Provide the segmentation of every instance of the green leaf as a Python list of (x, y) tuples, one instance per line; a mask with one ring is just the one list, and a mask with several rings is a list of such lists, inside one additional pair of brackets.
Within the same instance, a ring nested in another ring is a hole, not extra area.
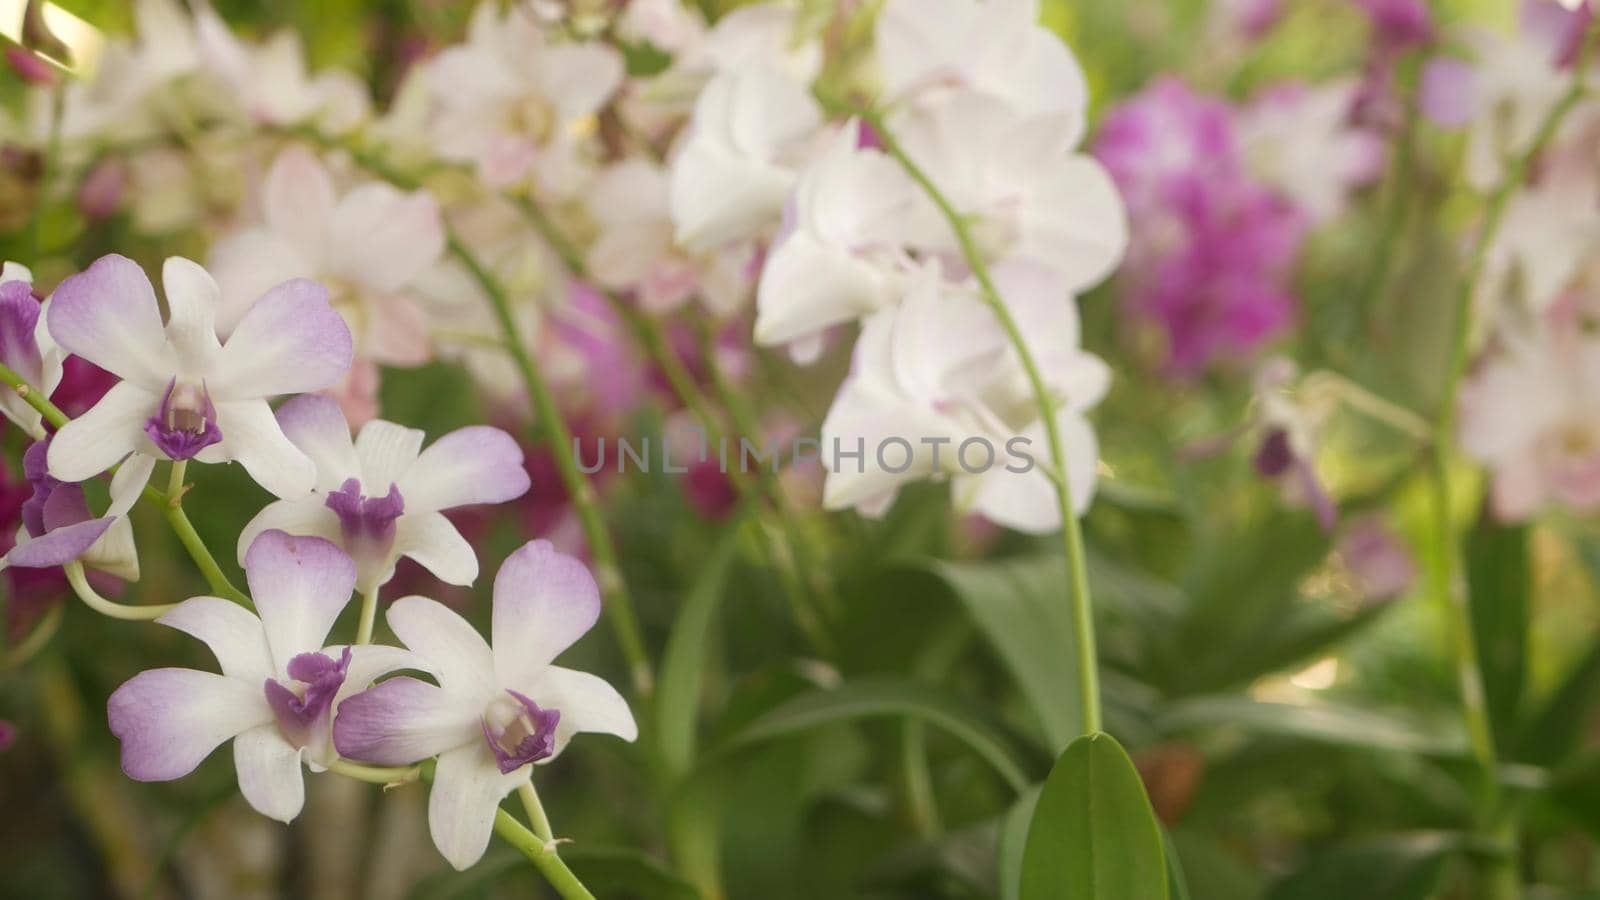
[(1041, 556), (982, 563), (930, 562), (927, 567), (947, 584), (1008, 669), (1038, 717), (1051, 753), (1057, 753), (1082, 732), (1076, 657), (1075, 631), (1067, 591), (1065, 564), (1061, 556)]
[(737, 550), (740, 527), (731, 522), (687, 593), (671, 630), (661, 664), (657, 703), (656, 739), (667, 771), (674, 778), (687, 773), (693, 763), (704, 670), (713, 623), (727, 582), (728, 573)]
[(561, 855), (586, 887), (597, 896), (609, 898), (637, 898), (641, 900), (698, 900), (699, 894), (694, 887), (675, 875), (656, 859), (640, 851), (617, 847), (589, 847), (575, 845), (562, 848)]
[(1461, 848), (1462, 840), (1458, 834), (1423, 832), (1390, 835), (1337, 848), (1313, 858), (1306, 866), (1276, 884), (1268, 895), (1268, 900), (1347, 900), (1358, 897), (1364, 900), (1421, 900), (1433, 896), (1449, 856)]
[(1188, 699), (1171, 704), (1157, 720), (1161, 731), (1171, 733), (1198, 727), (1231, 727), (1253, 732), (1337, 745), (1442, 756), (1458, 756), (1466, 753), (1466, 743), (1458, 724), (1425, 722), (1390, 713), (1331, 704), (1305, 705), (1256, 701), (1245, 696), (1224, 695)]
[(999, 900), (1020, 900), (1023, 859), (1029, 827), (1032, 821), (1042, 786), (1036, 786), (1029, 789), (1020, 796), (1003, 819), (997, 849)]
[(1518, 759), (1534, 764), (1551, 765), (1563, 761), (1577, 749), (1596, 703), (1600, 701), (1600, 639), (1597, 639), (1528, 724), (1522, 737)]
[(1514, 735), (1526, 677), (1526, 653), (1528, 637), (1531, 566), (1529, 556), (1529, 531), (1526, 525), (1508, 526), (1494, 523), (1486, 506), (1480, 521), (1468, 537), (1465, 558), (1471, 618), (1488, 709), (1497, 744), (1505, 747)]
[(1005, 729), (962, 699), (921, 683), (888, 679), (873, 679), (848, 683), (836, 689), (810, 692), (785, 702), (749, 723), (726, 742), (725, 751), (799, 733), (822, 725), (861, 718), (884, 716), (906, 716), (923, 720), (944, 729), (976, 752), (1015, 790), (1020, 791), (1029, 784), (1024, 765), (1009, 740), (1002, 737)]
[(1166, 855), (1161, 831), (1137, 771), (1123, 748), (1108, 734), (1094, 733), (1077, 739), (1061, 754), (1041, 791), (1024, 849), (1020, 900), (1161, 900), (1167, 896)]

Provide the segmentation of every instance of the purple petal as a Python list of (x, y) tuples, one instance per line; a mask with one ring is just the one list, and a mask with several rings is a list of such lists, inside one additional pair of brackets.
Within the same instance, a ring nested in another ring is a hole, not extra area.
[(521, 448), (511, 436), (499, 429), (487, 426), (473, 426), (449, 432), (423, 451), (402, 478), (401, 489), (410, 503), (412, 512), (440, 511), (471, 504), (505, 502), (522, 496), (530, 486)]
[(554, 708), (542, 708), (526, 695), (513, 691), (506, 691), (518, 707), (508, 722), (492, 725), (487, 714), (481, 721), (484, 739), (496, 760), (501, 774), (509, 774), (524, 766), (544, 760), (554, 755), (557, 729), (561, 718), (560, 711)]
[(63, 565), (80, 557), (91, 548), (117, 520), (109, 518), (101, 518), (59, 528), (17, 546), (5, 556), (11, 566), (21, 568), (45, 568)]
[(363, 496), (361, 482), (355, 478), (348, 478), (340, 489), (326, 494), (325, 505), (339, 517), (343, 545), (354, 559), (382, 563), (395, 541), (396, 522), (405, 511), (405, 502), (397, 486), (391, 483), (385, 496)]
[(382, 765), (406, 765), (481, 739), (479, 720), (482, 710), (437, 686), (406, 676), (390, 679), (346, 699), (339, 704), (333, 727), (334, 744), (340, 756)]
[(171, 375), (166, 357), (166, 338), (154, 289), (142, 269), (128, 258), (113, 254), (101, 258), (82, 273), (65, 280), (54, 293), (47, 316), (48, 331), (62, 348), (150, 391), (159, 391)]
[(287, 667), (290, 678), (304, 685), (303, 697), (273, 678), (264, 681), (265, 696), (275, 715), (281, 732), (294, 746), (303, 747), (309, 743), (315, 731), (325, 726), (335, 698), (347, 675), (352, 655), (351, 649), (346, 646), (338, 662), (320, 653), (303, 653), (295, 656)]
[(40, 311), (40, 304), (33, 296), (29, 284), (19, 281), (0, 283), (0, 361), (36, 387), (43, 387), (38, 383), (42, 378), (42, 361), (35, 336), (35, 331)]
[(142, 672), (122, 685), (108, 700), (108, 718), (111, 732), (121, 740), (122, 769), (129, 777), (142, 781), (170, 780), (186, 775), (223, 742), (248, 729), (272, 721), (272, 713), (260, 696), (259, 688), (225, 676), (181, 668), (165, 668)]
[(330, 541), (314, 537), (295, 537), (274, 529), (259, 536), (247, 552), (244, 563), (251, 594), (259, 611), (273, 658), (280, 659), (321, 648), (335, 620), (350, 599), (355, 581), (355, 566), (348, 556)]
[(329, 304), (327, 289), (312, 281), (296, 279), (277, 286), (255, 302), (233, 331), (218, 358), (218, 374), (209, 385), (218, 398), (236, 400), (315, 391), (333, 384), (349, 370), (353, 357), (352, 335), (345, 321)]
[(499, 683), (510, 686), (522, 686), (594, 625), (602, 608), (597, 585), (585, 565), (576, 558), (559, 553), (549, 541), (539, 540), (526, 544), (506, 559), (495, 579), (493, 596), (492, 637)]
[(1442, 57), (1428, 62), (1423, 71), (1420, 99), (1421, 109), (1427, 118), (1440, 127), (1453, 129), (1465, 126), (1471, 119), (1474, 111), (1477, 86), (1477, 71), (1470, 63), (1457, 59)]

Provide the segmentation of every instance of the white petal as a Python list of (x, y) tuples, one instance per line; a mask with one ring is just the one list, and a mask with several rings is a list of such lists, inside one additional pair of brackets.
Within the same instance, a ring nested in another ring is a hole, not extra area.
[(555, 754), (559, 754), (575, 733), (598, 733), (614, 735), (630, 742), (637, 739), (638, 731), (635, 719), (625, 700), (609, 683), (592, 674), (555, 666), (546, 668), (524, 692), (543, 708), (556, 708), (561, 713), (556, 733)]
[[(286, 402), (277, 411), (276, 418), (286, 437), (313, 461), (317, 470), (317, 490), (325, 493), (338, 489), (347, 478), (360, 477), (361, 469), (347, 421), (337, 402), (322, 395), (302, 395)], [(408, 495), (406, 499), (409, 508), (411, 499)]]
[(300, 147), (292, 147), (280, 153), (269, 170), (263, 186), (263, 205), (267, 225), (277, 234), (292, 241), (308, 262), (318, 258), (325, 245), (328, 225), (335, 203), (335, 192), (331, 177), (315, 155)]
[(441, 685), (452, 693), (492, 697), (500, 692), (495, 677), (493, 656), (482, 636), (459, 614), (437, 602), (423, 597), (408, 596), (394, 602), (386, 614), (387, 623), (402, 642), (427, 663), (436, 674)]
[(408, 513), (441, 510), (472, 504), (505, 502), (523, 496), (531, 483), (523, 463), (523, 452), (514, 439), (502, 430), (487, 426), (470, 426), (446, 434), (422, 452), (406, 470), (398, 482)]
[(437, 262), (444, 249), (445, 242), (442, 222), (437, 204), (427, 192), (404, 193), (387, 184), (374, 183), (355, 188), (338, 204), (330, 226), (329, 240), (336, 253), (332, 262), (339, 272), (378, 292), (391, 292), (399, 289)]
[(169, 311), (166, 333), (180, 366), (191, 372), (203, 372), (222, 347), (216, 335), (215, 314), (221, 300), (220, 289), (211, 275), (195, 262), (181, 257), (169, 257), (163, 266), (163, 283)]
[(337, 381), (348, 369), (353, 358), (353, 341), (347, 323), (329, 304), (327, 290), (314, 282), (298, 279), (278, 285), (254, 303), (234, 329), (217, 360), (216, 373), (207, 383), (213, 397), (220, 399), (248, 399), (319, 390)]
[[(216, 403), (217, 425), (223, 436), (222, 443), (206, 449), (240, 463), (257, 483), (278, 497), (299, 497), (309, 492), (316, 482), (316, 471), (313, 462), (289, 441), (280, 428), (267, 401), (258, 399)], [(211, 461), (216, 457), (203, 451), (200, 459)]]
[(559, 654), (572, 645), (596, 623), (601, 610), (601, 601), (595, 580), (581, 560), (558, 552), (548, 540), (538, 540), (527, 543), (505, 560), (495, 578), (493, 595), (492, 638), (499, 684), (526, 685)]
[(146, 670), (125, 683), (110, 696), (107, 706), (110, 731), (121, 740), (122, 771), (139, 781), (168, 781), (188, 774), (221, 743), (250, 728), (274, 721), (261, 686), (212, 673), (178, 668)]
[(89, 411), (66, 424), (52, 440), (48, 452), (49, 469), (53, 476), (63, 481), (79, 482), (99, 474), (149, 442), (143, 429), (145, 422), (157, 413), (161, 397), (128, 381), (115, 384)]
[(361, 463), (360, 476), (364, 492), (376, 495), (384, 493), (389, 485), (400, 482), (405, 473), (418, 458), (425, 435), (421, 430), (406, 427), (382, 420), (373, 420), (364, 425), (355, 442), (355, 452)]
[(267, 530), (280, 530), (292, 535), (319, 537), (339, 544), (341, 536), (337, 514), (327, 507), (323, 495), (312, 495), (297, 499), (275, 501), (264, 508), (246, 524), (237, 543), (237, 557), (242, 565), (247, 553), (257, 538)]
[(162, 390), (173, 375), (159, 308), (153, 287), (141, 268), (130, 260), (114, 254), (100, 258), (84, 272), (67, 279), (55, 290), (47, 315), (50, 334), (61, 347), (151, 391)]
[[(447, 584), (470, 586), (477, 578), (479, 566), (474, 550), (451, 522), (441, 513), (431, 512), (414, 515), (407, 513), (397, 521), (393, 555), (410, 557)], [(391, 573), (382, 574), (386, 582)]]
[(213, 245), (208, 255), (208, 267), (222, 290), (222, 304), (217, 313), (217, 327), (220, 334), (229, 335), (254, 303), (272, 288), (292, 279), (313, 277), (318, 274), (313, 266), (288, 239), (270, 230), (258, 228), (240, 232), (224, 238)]
[(312, 537), (296, 537), (272, 530), (259, 536), (246, 554), (245, 566), (250, 592), (260, 616), (277, 671), (282, 672), (293, 655), (319, 651), (339, 614), (349, 602), (355, 582), (355, 565), (341, 549), (326, 540)]
[(508, 775), (501, 774), (494, 757), (485, 743), (479, 742), (448, 751), (439, 756), (429, 802), (429, 826), (435, 845), (456, 870), (465, 870), (478, 861), (487, 847), (496, 813), (502, 800), (523, 781), (530, 777), (528, 768), (524, 767)]
[(81, 560), (85, 565), (126, 581), (135, 582), (140, 579), (140, 566), (131, 521), (124, 517), (115, 519), (103, 534), (81, 555)]
[(276, 676), (261, 619), (237, 603), (215, 597), (201, 596), (191, 598), (165, 613), (155, 621), (190, 635), (206, 643), (212, 651), (225, 675), (249, 683), (259, 683)]
[(240, 790), (247, 802), (259, 813), (281, 822), (288, 823), (297, 816), (303, 807), (305, 794), (301, 761), (301, 750), (288, 742), (281, 734), (275, 722), (255, 728), (238, 735), (234, 741), (235, 766)]
[(156, 461), (154, 457), (143, 453), (136, 453), (124, 460), (113, 475), (110, 487), (110, 504), (106, 512), (106, 516), (121, 516), (127, 513), (138, 500), (151, 477)]

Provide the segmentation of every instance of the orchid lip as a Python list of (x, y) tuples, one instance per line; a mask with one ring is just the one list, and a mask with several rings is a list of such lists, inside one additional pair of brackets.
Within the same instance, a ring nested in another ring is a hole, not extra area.
[(203, 382), (198, 386), (187, 383), (180, 384), (175, 376), (169, 383), (158, 412), (145, 423), (145, 432), (161, 451), (172, 460), (186, 460), (192, 458), (207, 447), (220, 442), (223, 437), (216, 420), (216, 409)]
[(360, 480), (352, 477), (345, 480), (339, 489), (326, 495), (325, 505), (337, 514), (347, 551), (358, 560), (370, 556), (380, 556), (388, 552), (395, 538), (397, 520), (405, 511), (404, 500), (396, 485), (390, 484), (387, 493), (382, 496), (367, 496), (363, 494)]
[(527, 696), (515, 691), (507, 690), (510, 700), (501, 698), (492, 704), (481, 719), (483, 734), (502, 774), (510, 774), (523, 766), (538, 762), (554, 755), (556, 730), (560, 719), (560, 710), (553, 708), (542, 708)]
[(284, 736), (297, 746), (306, 746), (319, 722), (327, 720), (335, 697), (345, 680), (352, 657), (352, 649), (346, 646), (337, 662), (322, 653), (304, 653), (296, 655), (288, 663), (287, 674), (292, 686), (287, 686), (275, 679), (267, 679), (264, 684), (266, 696)]

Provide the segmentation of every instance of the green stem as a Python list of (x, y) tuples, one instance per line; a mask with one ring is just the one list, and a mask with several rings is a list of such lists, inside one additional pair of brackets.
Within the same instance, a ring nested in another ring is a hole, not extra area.
[(496, 812), (494, 830), (500, 837), (530, 860), (560, 896), (568, 900), (594, 900), (594, 896), (571, 871), (549, 843), (541, 839), (520, 823), (509, 813), (501, 809)]
[(76, 561), (72, 561), (65, 564), (64, 568), (69, 584), (84, 603), (95, 611), (112, 618), (127, 621), (147, 621), (155, 619), (176, 606), (178, 604), (166, 604), (143, 606), (134, 606), (118, 603), (107, 599), (97, 593), (88, 582), (81, 563)]
[(653, 692), (652, 668), (629, 593), (617, 562), (613, 541), (606, 527), (590, 482), (582, 473), (575, 458), (572, 435), (545, 380), (519, 338), (509, 298), (495, 277), (482, 265), (455, 233), (448, 233), (448, 247), (488, 297), (494, 313), (507, 339), (507, 347), (531, 397), (538, 424), (549, 431), (549, 444), (560, 477), (570, 497), (586, 538), (599, 587), (606, 600), (603, 608), (624, 655), (628, 660), (635, 689), (643, 696)]
[(399, 767), (380, 767), (358, 764), (342, 759), (336, 759), (327, 766), (328, 771), (368, 783), (380, 784), (386, 787), (407, 783), (417, 780), (421, 777), (421, 765)]
[(183, 545), (215, 594), (247, 607), (253, 606), (248, 596), (235, 586), (223, 571), (207, 546), (192, 524), (182, 506), (183, 495), (185, 491), (182, 481), (184, 470), (184, 461), (176, 461), (172, 467), (172, 486), (166, 496), (163, 513), (168, 523)]
[(860, 113), (880, 137), (885, 148), (938, 207), (954, 233), (962, 253), (979, 284), (985, 300), (1001, 324), (1024, 369), (1045, 427), (1055, 474), (1053, 478), (1063, 525), (1063, 541), (1070, 586), (1077, 648), (1083, 729), (1086, 734), (1101, 730), (1101, 711), (1096, 644), (1084, 544), (1067, 477), (1067, 456), (1056, 418), (1057, 406), (1020, 329), (994, 283), (983, 256), (963, 216), (925, 172), (911, 158), (875, 110)]
[(358, 645), (370, 644), (373, 632), (378, 601), (378, 589), (374, 588), (370, 590), (363, 590), (361, 597), (361, 606), (355, 642)]
[(69, 417), (49, 400), (42, 391), (27, 382), (13, 370), (0, 363), (0, 381), (14, 389), (18, 396), (40, 413), (42, 417), (54, 427), (58, 429), (70, 421)]
[(543, 806), (530, 778), (518, 787), (517, 791), (529, 818), (533, 833), (538, 837), (547, 842), (553, 839), (553, 830)]

